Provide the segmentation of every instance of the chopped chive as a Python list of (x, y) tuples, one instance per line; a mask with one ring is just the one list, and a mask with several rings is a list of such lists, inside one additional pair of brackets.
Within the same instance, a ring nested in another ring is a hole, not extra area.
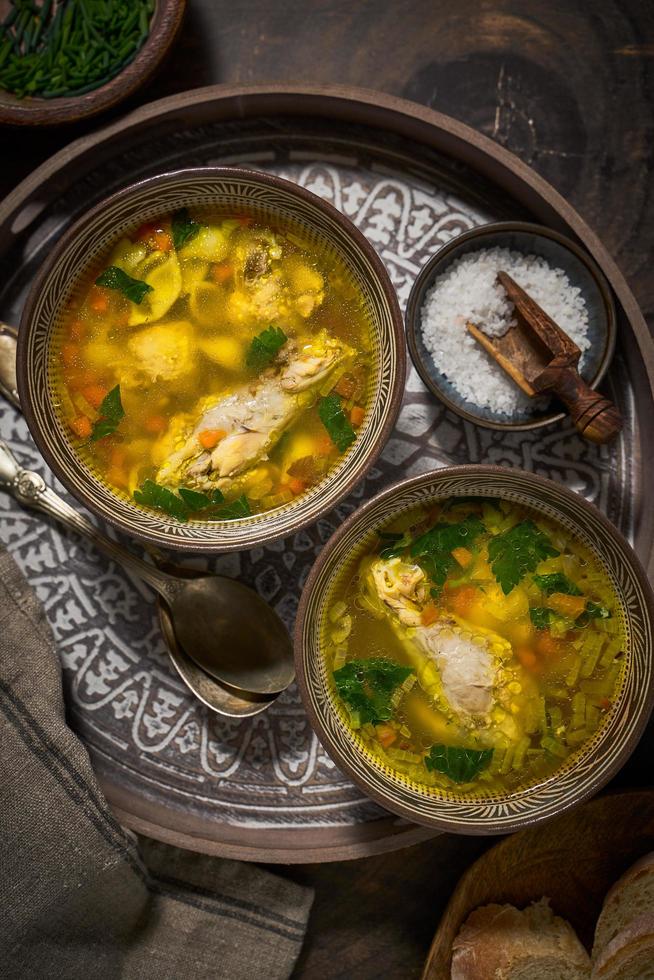
[(45, 0), (40, 8), (23, 0), (10, 0), (10, 9), (0, 25), (0, 87), (21, 97), (28, 93), (45, 99), (90, 91), (108, 82), (133, 60), (148, 36), (153, 8), (152, 0), (135, 0), (130, 4), (83, 0)]

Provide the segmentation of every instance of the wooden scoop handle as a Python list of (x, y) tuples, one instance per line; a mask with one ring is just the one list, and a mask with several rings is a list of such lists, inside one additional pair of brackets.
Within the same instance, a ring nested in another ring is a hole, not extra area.
[(579, 374), (575, 368), (557, 364), (556, 359), (538, 376), (537, 386), (540, 391), (548, 390), (553, 392), (565, 405), (578, 431), (586, 438), (595, 443), (606, 443), (613, 439), (622, 429), (623, 421), (619, 412), (612, 402), (599, 393), (593, 390)]

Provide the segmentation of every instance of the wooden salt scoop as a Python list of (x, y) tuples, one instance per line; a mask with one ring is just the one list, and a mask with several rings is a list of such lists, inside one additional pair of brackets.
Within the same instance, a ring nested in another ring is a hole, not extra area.
[(473, 323), (465, 324), (472, 335), (530, 398), (549, 391), (558, 397), (565, 405), (577, 429), (585, 438), (597, 443), (607, 443), (619, 433), (623, 423), (617, 408), (607, 399), (592, 389), (579, 374), (577, 367), (581, 352), (575, 343), (507, 273), (499, 271), (498, 278), (516, 308), (518, 322), (501, 337), (489, 337)]

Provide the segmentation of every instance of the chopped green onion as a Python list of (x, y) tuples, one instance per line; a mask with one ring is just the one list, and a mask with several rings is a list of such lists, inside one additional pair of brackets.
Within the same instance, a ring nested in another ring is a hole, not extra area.
[(10, 0), (10, 11), (0, 26), (0, 87), (22, 99), (26, 95), (44, 98), (79, 95), (103, 85), (117, 75), (136, 55), (146, 40), (154, 7), (150, 0), (114, 0), (110, 3), (85, 0), (61, 0), (57, 3), (47, 0), (39, 7), (23, 0)]

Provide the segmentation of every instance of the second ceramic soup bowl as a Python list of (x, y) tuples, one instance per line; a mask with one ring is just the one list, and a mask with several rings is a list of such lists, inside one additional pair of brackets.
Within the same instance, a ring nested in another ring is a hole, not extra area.
[[(616, 774), (636, 745), (649, 717), (653, 704), (654, 598), (643, 568), (628, 543), (591, 503), (560, 485), (525, 471), (473, 464), (433, 471), (394, 485), (356, 510), (330, 539), (319, 556), (304, 587), (295, 632), (296, 673), (306, 708), (319, 738), (338, 766), (376, 801), (405, 818), (444, 831), (471, 834), (506, 833), (545, 820), (588, 798)], [(471, 543), (475, 527), (482, 543), (492, 520), (500, 528), (513, 528), (511, 508), (530, 517), (530, 526), (510, 542), (520, 562), (536, 539), (540, 519), (547, 530), (537, 546), (559, 541), (560, 552), (548, 545), (530, 570), (545, 572), (535, 583), (529, 574), (518, 590), (498, 565), (507, 601), (521, 593), (522, 637), (497, 640), (508, 631), (497, 618), (491, 638), (478, 617), (503, 600), (490, 571), (491, 543), (479, 546), (480, 572), (474, 572), (474, 542), (460, 549), (446, 567), (454, 592), (464, 603), (470, 599), (459, 579), (465, 578), (479, 612), (476, 621), (460, 605), (435, 608), (427, 592), (420, 598), (421, 560), (394, 554), (400, 534), (383, 534), (422, 514), (414, 540), (437, 522), (436, 564), (444, 558), (439, 548), (452, 548), (452, 526), (478, 498), (476, 516), (465, 530)], [(592, 562), (614, 605), (603, 625), (588, 628), (588, 613), (567, 624), (544, 607), (586, 606), (580, 589), (552, 564), (539, 564), (548, 554), (580, 579)], [(486, 724), (509, 725), (516, 697), (530, 690), (534, 698), (522, 728), (524, 745), (487, 750), (475, 731)], [(508, 774), (518, 753), (541, 753), (541, 746), (552, 758), (536, 778), (516, 779), (509, 789), (491, 773), (495, 754)], [(417, 692), (430, 719), (432, 751), (410, 744), (410, 710), (401, 706)], [(542, 658), (570, 657), (563, 675), (542, 683), (531, 644)], [(485, 680), (485, 664), (471, 656), (471, 647), (485, 649), (498, 672)], [(616, 683), (602, 700), (595, 674), (614, 670)], [(464, 737), (471, 750), (448, 751), (462, 740), (460, 724), (467, 711), (472, 719)], [(441, 505), (461, 499), (459, 517), (443, 517)], [(475, 766), (489, 766), (487, 782), (474, 782)], [(568, 565), (566, 555), (576, 541), (584, 551)], [(493, 685), (490, 707), (479, 704), (485, 686)], [(390, 568), (396, 560), (405, 563), (378, 576), (381, 565)], [(434, 642), (423, 639), (430, 628), (436, 631)], [(552, 621), (570, 630), (553, 633)], [(372, 656), (368, 674), (359, 666)], [(552, 600), (553, 589), (569, 592)], [(441, 610), (458, 609), (458, 618)], [(452, 712), (451, 696), (461, 705)], [(385, 633), (382, 620), (394, 623)]]

